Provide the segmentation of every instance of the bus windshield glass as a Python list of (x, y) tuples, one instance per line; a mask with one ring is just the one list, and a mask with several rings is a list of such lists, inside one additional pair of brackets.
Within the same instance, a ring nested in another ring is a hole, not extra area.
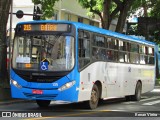
[(72, 69), (74, 65), (74, 37), (70, 36), (56, 35), (28, 35), (24, 36), (16, 36), (14, 42), (14, 49), (12, 63), (12, 67), (15, 69), (22, 70), (41, 71), (64, 71), (68, 71)]

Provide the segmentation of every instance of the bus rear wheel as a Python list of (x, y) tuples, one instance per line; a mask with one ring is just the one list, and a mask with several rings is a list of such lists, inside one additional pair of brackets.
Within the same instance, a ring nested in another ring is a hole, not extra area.
[(137, 84), (135, 90), (135, 94), (133, 95), (125, 96), (127, 102), (128, 101), (140, 101), (141, 98), (142, 86), (141, 82), (137, 82)]
[(133, 101), (139, 101), (141, 98), (142, 86), (141, 82), (138, 82), (136, 86), (135, 93), (135, 95), (131, 96)]
[(49, 106), (51, 101), (49, 100), (36, 100), (37, 105), (41, 108), (44, 108)]
[(99, 90), (96, 84), (94, 84), (91, 92), (91, 96), (90, 100), (85, 102), (85, 107), (90, 108), (88, 109), (93, 109), (97, 108), (99, 100)]

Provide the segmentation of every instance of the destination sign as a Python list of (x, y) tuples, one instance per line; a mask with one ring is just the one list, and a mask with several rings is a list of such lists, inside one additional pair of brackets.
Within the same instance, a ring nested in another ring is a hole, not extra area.
[(23, 24), (22, 27), (23, 32), (24, 31), (29, 31), (27, 32), (32, 31), (58, 31), (67, 32), (69, 29), (69, 25), (67, 24), (58, 24), (47, 23), (43, 24)]

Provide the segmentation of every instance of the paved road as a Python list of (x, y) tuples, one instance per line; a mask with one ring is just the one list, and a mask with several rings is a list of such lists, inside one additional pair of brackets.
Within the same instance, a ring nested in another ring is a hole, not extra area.
[[(21, 117), (25, 117), (23, 118), (26, 119), (31, 120), (31, 118), (25, 118), (28, 117), (38, 117), (36, 118), (32, 118), (32, 120), (42, 120), (44, 119), (49, 120), (53, 119), (53, 118), (58, 120), (62, 119), (64, 120), (64, 116), (66, 120), (70, 120), (74, 119), (79, 120), (84, 120), (90, 119), (95, 120), (99, 119), (100, 120), (107, 120), (112, 120), (131, 119), (137, 119), (144, 120), (142, 119), (148, 120), (152, 119), (153, 120), (159, 120), (160, 118), (160, 88), (158, 87), (151, 92), (145, 94), (144, 93), (140, 102), (125, 101), (125, 99), (123, 98), (114, 99), (110, 100), (106, 100), (102, 103), (100, 104), (98, 108), (94, 110), (90, 110), (84, 109), (83, 105), (82, 103), (76, 104), (64, 104), (60, 102), (52, 102), (52, 104), (47, 108), (40, 109), (36, 104), (35, 102), (30, 102), (18, 103), (3, 105), (0, 106), (1, 116), (3, 111), (3, 116), (8, 115), (11, 113), (11, 116), (16, 118), (7, 118), (8, 119), (6, 120), (13, 119), (21, 119)], [(7, 119), (5, 118), (3, 118), (3, 119)]]

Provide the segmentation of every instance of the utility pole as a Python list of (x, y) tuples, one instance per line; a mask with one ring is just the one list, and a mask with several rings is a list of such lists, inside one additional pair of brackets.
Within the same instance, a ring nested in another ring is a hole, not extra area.
[[(11, 0), (10, 9), (10, 32), (9, 37), (10, 35), (9, 46), (9, 59), (8, 66), (9, 66), (8, 69), (9, 67), (8, 71), (10, 71), (11, 63), (11, 48), (12, 34), (12, 24), (13, 10), (13, 0)], [(9, 81), (10, 79), (10, 72), (8, 73), (9, 75)]]

